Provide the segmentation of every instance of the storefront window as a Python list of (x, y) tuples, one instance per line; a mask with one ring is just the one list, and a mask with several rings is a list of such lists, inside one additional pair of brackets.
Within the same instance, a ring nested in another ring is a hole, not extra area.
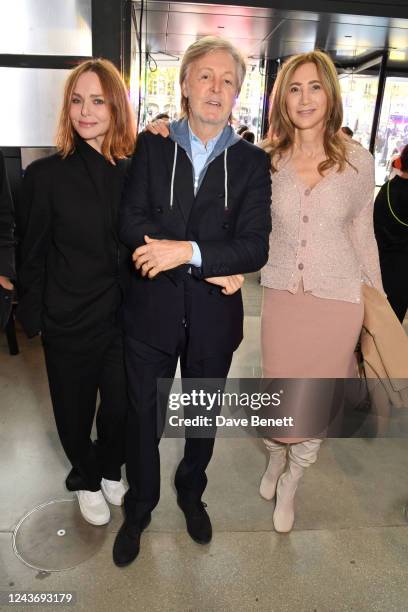
[[(162, 63), (153, 70), (146, 69), (142, 77), (142, 92), (141, 101), (140, 128), (142, 128), (159, 113), (168, 113), (170, 120), (178, 118), (179, 106), (179, 89), (177, 86), (178, 80), (179, 62), (176, 67), (172, 61), (172, 65), (164, 65)], [(132, 100), (136, 98), (134, 90), (132, 92)]]
[(343, 126), (347, 126), (353, 130), (354, 134), (353, 138), (362, 144), (365, 148), (369, 148), (372, 127), (378, 86), (378, 77), (362, 75), (341, 75), (339, 80), (343, 101), (343, 109), (344, 115), (343, 122)]
[(255, 135), (255, 141), (260, 140), (261, 136), (262, 110), (265, 82), (265, 77), (261, 72), (258, 64), (247, 65), (247, 73), (240, 95), (233, 112), (234, 118), (236, 121), (236, 127), (240, 125), (246, 125)]

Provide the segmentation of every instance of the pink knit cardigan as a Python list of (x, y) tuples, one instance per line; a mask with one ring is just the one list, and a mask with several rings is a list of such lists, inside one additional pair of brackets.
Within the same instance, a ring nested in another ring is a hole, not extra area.
[(341, 174), (333, 167), (311, 191), (298, 177), (288, 156), (282, 160), (279, 170), (272, 175), (272, 231), (270, 235), (269, 261), (261, 271), (261, 284), (266, 287), (296, 292), (302, 278), (304, 290), (318, 297), (341, 300), (358, 303), (361, 299), (361, 283), (365, 282), (383, 292), (377, 245), (373, 231), (374, 161), (372, 155), (360, 145), (351, 143), (348, 147), (348, 158), (357, 171), (348, 165)]

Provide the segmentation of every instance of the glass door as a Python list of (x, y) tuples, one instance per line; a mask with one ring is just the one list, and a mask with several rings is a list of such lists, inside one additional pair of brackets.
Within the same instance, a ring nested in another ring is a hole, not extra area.
[(340, 75), (339, 80), (343, 102), (343, 126), (349, 127), (354, 133), (353, 138), (362, 144), (362, 147), (369, 148), (371, 132), (378, 86), (378, 77), (374, 76), (355, 74)]

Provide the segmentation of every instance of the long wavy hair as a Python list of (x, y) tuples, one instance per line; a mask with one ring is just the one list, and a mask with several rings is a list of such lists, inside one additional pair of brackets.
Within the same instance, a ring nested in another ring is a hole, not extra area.
[(133, 153), (136, 135), (136, 122), (129, 101), (125, 85), (118, 70), (108, 59), (91, 59), (83, 62), (73, 69), (66, 81), (61, 112), (57, 129), (56, 144), (59, 153), (64, 159), (75, 150), (75, 130), (69, 115), (72, 97), (77, 82), (80, 76), (87, 72), (94, 72), (99, 78), (103, 92), (111, 113), (111, 120), (101, 148), (102, 155), (109, 161), (126, 158)]
[(277, 164), (285, 152), (290, 151), (294, 144), (295, 138), (295, 127), (288, 114), (286, 101), (289, 88), (296, 70), (301, 66), (307, 63), (312, 63), (316, 66), (322, 85), (327, 97), (327, 106), (326, 125), (324, 133), (324, 148), (327, 159), (319, 164), (318, 170), (321, 175), (327, 170), (336, 165), (340, 173), (348, 163), (346, 141), (340, 130), (342, 125), (343, 115), (343, 107), (340, 88), (336, 69), (332, 60), (327, 54), (319, 50), (300, 54), (290, 58), (282, 65), (274, 85), (271, 96), (269, 116), (269, 125), (267, 137), (263, 142), (263, 146), (270, 155), (272, 162), (272, 173), (277, 171)]

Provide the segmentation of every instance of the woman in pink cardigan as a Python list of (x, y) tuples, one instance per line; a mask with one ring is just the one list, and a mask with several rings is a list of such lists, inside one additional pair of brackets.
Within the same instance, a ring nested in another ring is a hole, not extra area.
[[(272, 226), (269, 259), (262, 272), (264, 291), (262, 318), (262, 354), (264, 378), (348, 378), (356, 375), (354, 352), (364, 318), (360, 283), (365, 282), (382, 290), (378, 253), (373, 228), (374, 162), (370, 152), (342, 137), (342, 102), (335, 66), (326, 53), (315, 51), (291, 57), (282, 67), (273, 88), (268, 137), (264, 147), (272, 154)], [(275, 529), (280, 532), (291, 531), (294, 520), (294, 495), (304, 469), (316, 461), (321, 439), (279, 438), (264, 440), (270, 455), (269, 464), (261, 482), (260, 494), (267, 499), (277, 498), (273, 519)], [(313, 418), (305, 397), (303, 417)]]

